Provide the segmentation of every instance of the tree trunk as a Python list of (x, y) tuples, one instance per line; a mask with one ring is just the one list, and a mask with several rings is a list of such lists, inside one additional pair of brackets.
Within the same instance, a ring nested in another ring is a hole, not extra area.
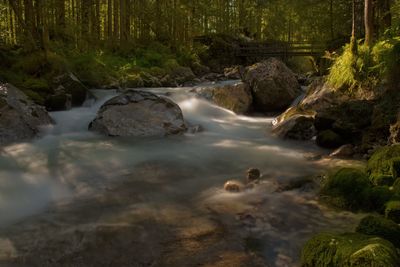
[(364, 13), (365, 33), (365, 44), (370, 47), (373, 43), (373, 33), (374, 35), (373, 28), (374, 27), (373, 20), (373, 6), (372, 0), (365, 0)]

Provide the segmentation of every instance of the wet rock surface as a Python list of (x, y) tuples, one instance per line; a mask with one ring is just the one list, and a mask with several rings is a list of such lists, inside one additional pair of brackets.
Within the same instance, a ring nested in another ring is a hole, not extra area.
[(167, 98), (159, 96), (149, 92), (136, 90), (129, 90), (106, 102), (100, 109), (96, 118), (89, 124), (89, 130), (110, 136), (131, 136), (140, 137), (163, 136), (180, 134), (186, 131), (186, 127), (181, 110), (178, 105)]
[(0, 145), (9, 144), (15, 142), (20, 142), (29, 140), (37, 136), (41, 126), (52, 124), (53, 122), (47, 111), (43, 107), (33, 103), (28, 97), (17, 88), (10, 84), (0, 84)]
[(257, 111), (267, 112), (270, 111), (279, 111), (288, 107), (301, 93), (300, 86), (294, 74), (284, 63), (279, 60), (274, 58), (269, 59), (246, 68), (246, 69), (243, 75), (243, 81), (250, 85), (254, 100), (254, 106)]

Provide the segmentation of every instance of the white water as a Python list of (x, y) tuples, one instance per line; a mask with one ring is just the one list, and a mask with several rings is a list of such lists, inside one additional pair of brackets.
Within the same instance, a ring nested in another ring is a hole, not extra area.
[[(200, 133), (157, 139), (111, 138), (95, 135), (87, 130), (88, 123), (94, 118), (100, 105), (117, 93), (110, 91), (94, 91), (99, 99), (96, 103), (64, 112), (55, 112), (51, 114), (58, 124), (45, 130), (43, 137), (31, 143), (24, 143), (5, 147), (0, 153), (0, 225), (5, 227), (12, 222), (25, 220), (27, 216), (40, 213), (50, 205), (55, 205), (61, 201), (67, 202), (71, 199), (98, 193), (106, 189), (108, 185), (127, 177), (131, 174), (140, 172), (155, 165), (169, 170), (170, 176), (146, 175), (148, 180), (142, 181), (140, 175), (134, 178), (138, 183), (138, 189), (145, 200), (146, 204), (176, 202), (198, 207), (202, 209), (206, 207), (219, 213), (233, 215), (253, 208), (246, 202), (256, 201), (264, 203), (251, 215), (261, 222), (242, 228), (266, 239), (265, 254), (275, 265), (279, 261), (285, 261), (286, 256), (296, 258), (300, 244), (313, 232), (333, 224), (323, 213), (314, 207), (309, 207), (310, 196), (299, 192), (273, 193), (273, 182), (267, 182), (259, 188), (236, 195), (224, 192), (220, 190), (227, 179), (243, 179), (245, 170), (251, 167), (260, 168), (265, 177), (279, 181), (299, 177), (316, 172), (316, 167), (304, 158), (304, 153), (318, 150), (312, 143), (285, 142), (270, 136), (271, 118), (259, 118), (240, 116), (198, 98), (189, 91), (193, 88), (150, 89), (157, 94), (167, 93), (180, 106), (188, 123), (202, 126), (205, 130)], [(143, 181), (151, 185), (142, 187)]]

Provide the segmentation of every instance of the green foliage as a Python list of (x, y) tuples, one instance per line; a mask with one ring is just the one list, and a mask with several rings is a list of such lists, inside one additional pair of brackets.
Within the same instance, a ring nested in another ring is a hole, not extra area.
[(397, 160), (400, 155), (400, 145), (389, 146), (383, 147), (379, 149), (372, 155), (367, 164), (367, 172), (370, 177), (378, 177), (384, 175), (388, 175), (393, 176), (392, 172), (393, 160)]
[(392, 267), (399, 266), (400, 262), (399, 256), (394, 246), (388, 241), (381, 238), (359, 234), (349, 233), (338, 235), (326, 233), (322, 233), (317, 235), (308, 241), (303, 248), (301, 255), (301, 267), (330, 267), (334, 266), (349, 267), (363, 267), (367, 266), (386, 267)]
[(360, 170), (349, 168), (343, 168), (328, 176), (327, 180), (325, 181), (321, 190), (321, 200), (325, 201), (325, 202), (338, 208), (353, 210), (366, 209), (365, 204), (369, 202), (370, 192), (372, 186), (366, 174)]
[(391, 220), (375, 215), (370, 215), (363, 218), (360, 222), (356, 229), (356, 232), (368, 235), (377, 236), (387, 240), (391, 242), (398, 248), (400, 248), (400, 226), (396, 223)]
[(372, 49), (365, 45), (358, 45), (357, 50), (353, 49), (351, 45), (346, 45), (343, 50), (343, 53), (335, 59), (330, 71), (328, 78), (329, 83), (336, 88), (341, 89), (345, 88), (351, 90), (355, 87), (372, 87), (390, 75), (395, 66), (399, 64), (400, 52), (400, 38), (391, 38), (376, 43), (372, 48)]

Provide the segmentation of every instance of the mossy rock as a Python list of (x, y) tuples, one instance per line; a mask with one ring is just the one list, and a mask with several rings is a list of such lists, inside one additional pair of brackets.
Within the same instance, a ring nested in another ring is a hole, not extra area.
[(333, 131), (331, 130), (324, 130), (326, 131), (319, 132), (317, 136), (316, 142), (318, 146), (326, 148), (331, 148), (331, 149), (340, 147), (341, 146), (345, 144), (345, 142), (342, 137)]
[(29, 78), (22, 83), (21, 87), (24, 89), (29, 90), (34, 92), (43, 93), (50, 93), (52, 90), (48, 83), (45, 79)]
[(380, 216), (374, 215), (370, 215), (363, 218), (360, 222), (356, 229), (356, 232), (368, 235), (377, 236), (387, 240), (391, 242), (398, 248), (400, 247), (400, 226), (393, 221)]
[(367, 266), (386, 267), (392, 267), (399, 266), (400, 262), (400, 259), (396, 249), (391, 242), (378, 237), (369, 237), (371, 236), (355, 233), (349, 233), (338, 235), (326, 233), (322, 233), (317, 235), (308, 241), (303, 248), (301, 255), (301, 267), (330, 267), (334, 266), (349, 267), (363, 267)]
[(394, 183), (395, 179), (392, 175), (378, 174), (372, 174), (370, 177), (371, 182), (375, 185), (380, 186), (385, 186), (383, 185), (390, 186)]
[(400, 178), (397, 178), (393, 184), (392, 186), (393, 190), (394, 193), (400, 195)]
[(125, 79), (127, 80), (123, 81), (123, 86), (126, 88), (137, 88), (144, 87), (144, 82), (140, 75), (138, 74), (133, 74), (135, 75), (130, 75)]
[(397, 223), (400, 223), (400, 200), (393, 200), (386, 203), (385, 216), (387, 218), (392, 220)]
[(338, 208), (353, 210), (357, 210), (366, 208), (365, 203), (369, 201), (370, 193), (372, 186), (366, 174), (362, 171), (357, 169), (349, 168), (342, 168), (328, 177), (323, 186), (321, 190), (321, 199), (329, 204), (334, 206)]
[(395, 179), (400, 177), (400, 157), (397, 157), (392, 159), (391, 169), (391, 173), (393, 177), (394, 181)]
[(384, 212), (386, 203), (393, 198), (394, 192), (387, 186), (375, 186), (366, 190), (364, 193), (365, 199), (366, 197), (365, 202), (363, 206), (365, 210), (369, 210), (379, 212), (379, 213)]
[(392, 146), (386, 146), (379, 149), (372, 155), (368, 162), (367, 167), (367, 173), (371, 176), (388, 175), (392, 175), (393, 167), (393, 160), (398, 161), (400, 156), (400, 145), (394, 145)]

